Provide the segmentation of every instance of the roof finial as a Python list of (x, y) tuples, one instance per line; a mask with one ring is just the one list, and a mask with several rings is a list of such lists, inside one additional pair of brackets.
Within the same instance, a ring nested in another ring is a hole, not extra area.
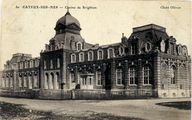
[(122, 37), (124, 37), (124, 33), (122, 33)]
[(67, 0), (67, 14), (69, 11), (69, 1)]

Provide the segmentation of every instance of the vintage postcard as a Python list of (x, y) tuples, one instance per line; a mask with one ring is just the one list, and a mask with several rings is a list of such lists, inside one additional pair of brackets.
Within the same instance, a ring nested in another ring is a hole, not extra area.
[(0, 24), (1, 28), (0, 51), (0, 120), (105, 120), (191, 120), (191, 54), (192, 56), (191, 34), (192, 2), (183, 0), (88, 0), (0, 0), (1, 14), (1, 20)]

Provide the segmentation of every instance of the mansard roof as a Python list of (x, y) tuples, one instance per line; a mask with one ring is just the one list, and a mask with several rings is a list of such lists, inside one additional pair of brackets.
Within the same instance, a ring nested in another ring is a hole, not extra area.
[(10, 61), (12, 63), (17, 63), (18, 62), (27, 60), (32, 59), (32, 55), (30, 54), (16, 53), (17, 54), (13, 54), (13, 56)]
[(158, 41), (162, 39), (166, 40), (168, 37), (169, 39), (169, 37), (166, 32), (166, 28), (163, 27), (158, 25), (153, 24), (150, 24), (146, 25), (138, 27), (133, 28), (133, 32), (129, 38), (130, 40), (137, 39), (142, 40), (146, 39), (156, 41)]

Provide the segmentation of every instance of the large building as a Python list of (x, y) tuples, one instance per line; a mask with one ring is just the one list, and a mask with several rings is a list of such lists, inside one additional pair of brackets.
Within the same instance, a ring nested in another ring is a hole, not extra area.
[(79, 21), (68, 12), (57, 21), (55, 28), (56, 35), (45, 45), (45, 49), (40, 54), (40, 58), (34, 58), (29, 54), (18, 53), (13, 55), (11, 59), (7, 61), (1, 74), (1, 90), (0, 94), (5, 96), (26, 97), (30, 97), (46, 99), (97, 99), (130, 98), (157, 97), (190, 97), (191, 63), (191, 59), (185, 45), (176, 44), (176, 39), (166, 33), (166, 28), (153, 24), (151, 24), (133, 28), (133, 32), (128, 38), (122, 34), (121, 40), (117, 43), (106, 45), (92, 44), (88, 43), (82, 38), (80, 33), (81, 29)]

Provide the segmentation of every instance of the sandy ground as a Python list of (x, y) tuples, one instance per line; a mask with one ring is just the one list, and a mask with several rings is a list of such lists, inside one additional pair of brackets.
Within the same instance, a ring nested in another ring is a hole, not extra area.
[(149, 120), (189, 120), (191, 119), (190, 115), (191, 111), (189, 110), (182, 110), (174, 108), (156, 105), (154, 104), (164, 102), (179, 101), (183, 101), (190, 100), (190, 98), (174, 99), (147, 99), (127, 100), (38, 100), (30, 99), (16, 98), (12, 98), (0, 97), (0, 101), (1, 101), (18, 104), (24, 104), (26, 108), (34, 110), (48, 111), (52, 111), (56, 114), (62, 114), (79, 115), (88, 113), (92, 111), (95, 112), (99, 113), (100, 112), (104, 113), (108, 113), (116, 115), (134, 117), (141, 118)]

